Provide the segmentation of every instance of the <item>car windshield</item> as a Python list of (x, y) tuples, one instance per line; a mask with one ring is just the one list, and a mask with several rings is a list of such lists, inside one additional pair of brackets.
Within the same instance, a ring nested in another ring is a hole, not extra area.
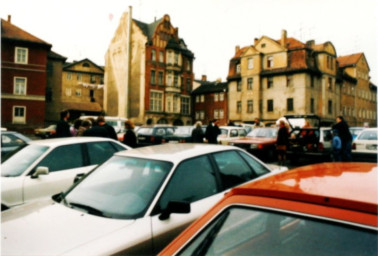
[(307, 255), (359, 255), (364, 256), (373, 255), (377, 255), (377, 231), (348, 225), (344, 225), (334, 222), (329, 222), (292, 215), (284, 213), (277, 213), (257, 209), (237, 207), (233, 207), (224, 211), (182, 250), (178, 255), (271, 255), (284, 256)]
[(43, 153), (47, 151), (49, 147), (45, 146), (37, 145), (27, 145), (19, 149), (13, 155), (3, 161), (1, 165), (1, 177), (15, 177), (19, 176), (24, 173), (26, 169), (34, 163)]
[(191, 135), (191, 133), (192, 127), (179, 127), (174, 131), (174, 135)]
[(275, 129), (256, 128), (255, 128), (246, 136), (251, 137), (261, 137), (272, 138), (276, 138), (277, 136), (277, 130)]
[(152, 135), (153, 133), (153, 128), (150, 128), (142, 127), (138, 129), (138, 134), (147, 135)]
[[(99, 167), (68, 193), (63, 201), (67, 205), (73, 208), (79, 208), (84, 209), (89, 213), (93, 212), (93, 208), (97, 212), (101, 212), (101, 216), (119, 219), (133, 219), (143, 217), (159, 189), (167, 176), (173, 165), (171, 162), (160, 161), (156, 160), (135, 158), (129, 157), (114, 156), (108, 161)], [(86, 210), (91, 208), (92, 211)]]

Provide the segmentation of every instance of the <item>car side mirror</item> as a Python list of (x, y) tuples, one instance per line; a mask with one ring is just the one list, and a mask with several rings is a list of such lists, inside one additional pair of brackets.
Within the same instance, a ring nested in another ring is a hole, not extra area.
[(165, 220), (169, 218), (171, 213), (190, 213), (191, 209), (190, 208), (190, 203), (186, 202), (170, 201), (167, 206), (167, 208), (163, 210), (163, 211), (159, 217), (160, 220)]
[(36, 171), (32, 174), (31, 178), (34, 179), (38, 178), (40, 174), (41, 175), (47, 175), (49, 173), (49, 169), (48, 167), (40, 166), (38, 167), (37, 167)]

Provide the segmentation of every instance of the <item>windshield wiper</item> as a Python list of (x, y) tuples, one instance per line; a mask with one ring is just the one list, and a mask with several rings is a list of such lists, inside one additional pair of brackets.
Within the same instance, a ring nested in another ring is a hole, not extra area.
[(68, 202), (64, 200), (67, 205), (72, 208), (78, 208), (83, 209), (89, 214), (95, 215), (98, 216), (104, 217), (104, 213), (101, 211), (97, 209), (90, 206), (78, 203), (68, 203)]

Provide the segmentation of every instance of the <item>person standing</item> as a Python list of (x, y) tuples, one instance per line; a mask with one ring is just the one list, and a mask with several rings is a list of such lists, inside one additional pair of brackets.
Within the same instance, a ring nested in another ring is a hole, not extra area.
[(101, 137), (110, 138), (109, 132), (105, 126), (104, 125), (105, 122), (103, 118), (103, 117), (98, 116), (96, 124), (93, 124), (91, 128), (87, 129), (83, 132), (83, 136), (97, 137)]
[(86, 119), (87, 120), (83, 120), (78, 130), (77, 135), (78, 136), (83, 136), (85, 131), (86, 131), (86, 130), (91, 128), (92, 122), (90, 120)]
[(123, 142), (124, 144), (129, 146), (133, 148), (137, 147), (137, 139), (134, 130), (134, 125), (132, 121), (128, 120), (125, 122), (126, 131), (123, 138)]
[(338, 136), (338, 132), (335, 128), (332, 132), (332, 149), (333, 161), (336, 162), (341, 162), (342, 160), (341, 152), (342, 150), (342, 143), (340, 137)]
[(60, 119), (57, 124), (55, 136), (59, 138), (66, 137), (71, 137), (70, 126), (68, 123), (68, 118), (69, 120), (70, 115), (69, 111), (65, 110), (60, 113)]
[(218, 144), (217, 138), (220, 133), (221, 133), (219, 128), (218, 125), (218, 120), (214, 119), (215, 120), (212, 120), (206, 128), (205, 135), (205, 137), (208, 143), (213, 144)]
[(202, 122), (198, 121), (197, 121), (195, 125), (195, 127), (192, 131), (192, 142), (195, 143), (203, 143), (204, 141), (204, 137), (205, 137), (204, 133), (202, 129)]
[(336, 116), (336, 124), (334, 124), (332, 128), (333, 130), (337, 130), (342, 143), (342, 148), (341, 152), (343, 161), (352, 161), (352, 157), (351, 153), (352, 147), (352, 142), (353, 138), (350, 132), (348, 124), (346, 122), (342, 116), (338, 116), (337, 118)]
[(260, 122), (260, 119), (259, 118), (255, 118), (254, 120), (254, 124), (252, 125), (253, 127), (253, 129), (263, 127), (265, 127), (264, 123)]
[(279, 128), (277, 137), (276, 148), (278, 159), (279, 165), (283, 166), (285, 164), (286, 158), (286, 154), (287, 148), (289, 141), (289, 132), (284, 121), (282, 119), (279, 123)]
[(118, 140), (117, 134), (113, 126), (107, 124), (104, 116), (98, 116), (97, 120), (97, 124), (100, 126), (104, 127), (108, 131), (108, 135), (110, 139), (111, 138), (115, 140)]

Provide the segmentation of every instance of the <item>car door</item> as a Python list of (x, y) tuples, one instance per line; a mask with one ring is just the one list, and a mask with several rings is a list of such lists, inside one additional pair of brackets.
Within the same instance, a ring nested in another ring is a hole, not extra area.
[[(95, 165), (88, 165), (85, 161), (83, 151), (83, 144), (71, 144), (69, 145), (63, 145), (55, 148), (40, 161), (34, 168), (32, 173), (26, 176), (24, 182), (24, 202), (25, 202), (42, 198), (47, 197), (66, 190), (72, 185), (76, 175), (80, 173), (86, 173), (93, 169)], [(35, 179), (31, 175), (37, 168), (42, 166), (43, 167), (48, 167), (49, 171), (48, 175), (40, 175)]]
[[(203, 214), (224, 195), (218, 191), (220, 191), (219, 183), (217, 183), (216, 174), (208, 156), (202, 156), (187, 160), (179, 165), (162, 194), (155, 208), (155, 214), (152, 218), (152, 232), (154, 244), (154, 252), (157, 253), (184, 229), (191, 223)], [(185, 214), (178, 214), (172, 213), (168, 219), (164, 220), (158, 219), (162, 208), (164, 210), (170, 201), (185, 201), (190, 203), (191, 211)]]

